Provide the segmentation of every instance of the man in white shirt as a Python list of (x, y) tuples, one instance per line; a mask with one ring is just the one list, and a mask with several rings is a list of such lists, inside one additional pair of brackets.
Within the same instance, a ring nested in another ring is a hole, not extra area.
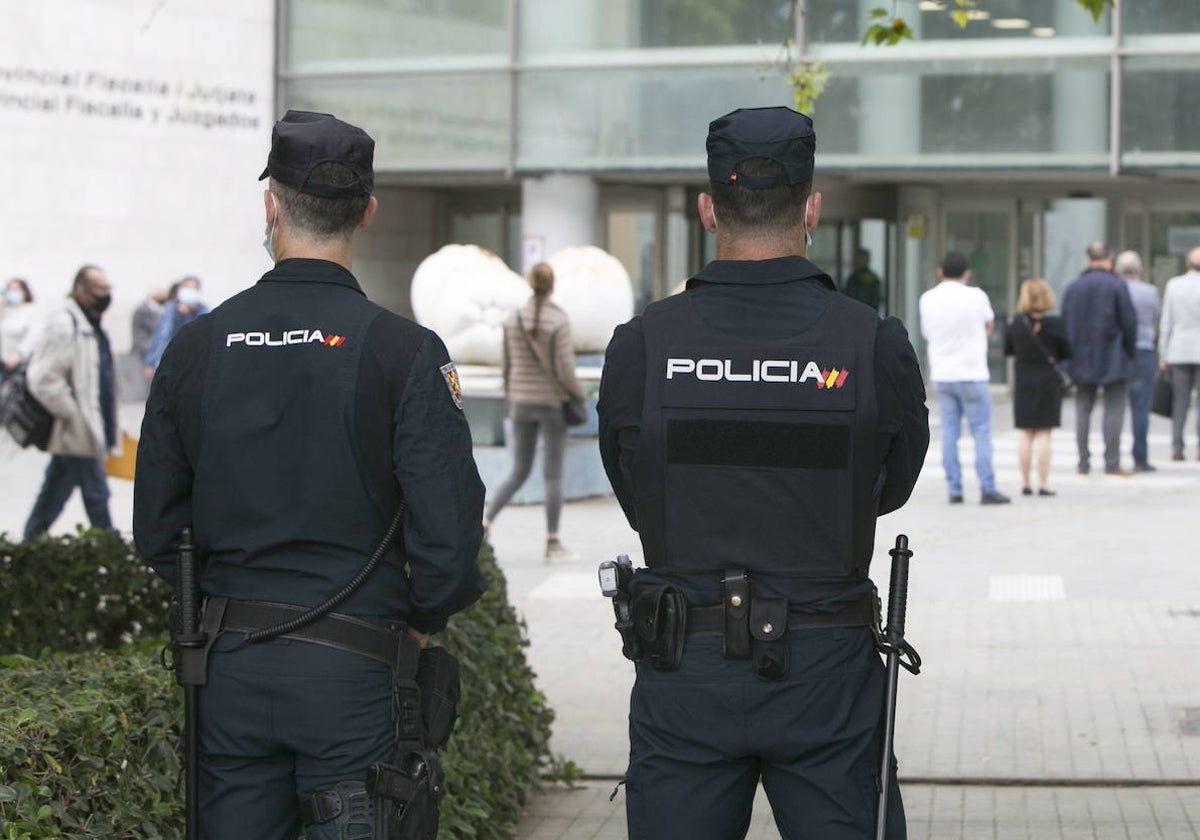
[(966, 258), (960, 251), (946, 253), (938, 272), (939, 284), (922, 294), (919, 303), (920, 328), (927, 345), (930, 376), (938, 401), (943, 445), (943, 465), (948, 486), (950, 504), (963, 503), (962, 473), (958, 453), (958, 441), (964, 416), (972, 436), (975, 450), (975, 468), (981, 491), (981, 505), (1009, 504), (1011, 498), (997, 491), (992, 461), (990, 378), (987, 362), (987, 343), (994, 326), (994, 314), (986, 293), (969, 285), (970, 275)]

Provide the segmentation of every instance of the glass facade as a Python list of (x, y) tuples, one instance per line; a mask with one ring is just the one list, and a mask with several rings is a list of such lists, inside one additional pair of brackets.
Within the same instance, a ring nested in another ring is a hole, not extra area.
[(947, 0), (897, 0), (896, 7), (916, 32), (916, 40), (891, 47), (860, 46), (873, 0), (287, 0), (283, 0), (280, 73), (286, 105), (333, 110), (361, 123), (379, 139), (380, 168), (400, 172), (490, 172), (506, 177), (529, 171), (697, 172), (703, 165), (703, 133), (710, 119), (735, 107), (791, 104), (788, 75), (798, 62), (821, 59), (831, 76), (815, 108), (822, 168), (831, 172), (881, 168), (938, 171), (998, 168), (1160, 168), (1197, 165), (1200, 153), (1200, 20), (1195, 0), (1146, 0), (1121, 4), (1120, 20), (1107, 11), (1098, 23), (1071, 0), (988, 0), (964, 29), (951, 20)]

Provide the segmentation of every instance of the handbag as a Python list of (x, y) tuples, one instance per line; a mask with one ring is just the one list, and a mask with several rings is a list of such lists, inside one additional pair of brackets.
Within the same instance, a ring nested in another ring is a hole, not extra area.
[[(561, 410), (565, 425), (569, 427), (577, 427), (587, 423), (589, 416), (588, 406), (585, 399), (571, 397), (561, 403)], [(520, 313), (517, 313), (518, 327), (522, 336), (539, 364), (551, 379), (562, 387), (553, 369), (552, 364), (548, 364), (540, 349), (529, 337), (524, 328)]]
[(1042, 341), (1038, 333), (1033, 330), (1030, 317), (1026, 315), (1021, 319), (1037, 345), (1060, 380), (1060, 393), (1064, 397), (1074, 394), (1074, 383), (1058, 359), (1051, 354)]
[(32, 445), (43, 451), (47, 448), (53, 424), (53, 417), (28, 389), (26, 365), (22, 365), (6, 373), (0, 386), (0, 419), (14, 441), (22, 448)]
[(1153, 414), (1169, 418), (1173, 415), (1173, 389), (1169, 370), (1160, 369), (1156, 376), (1153, 389), (1151, 405), (1151, 410)]

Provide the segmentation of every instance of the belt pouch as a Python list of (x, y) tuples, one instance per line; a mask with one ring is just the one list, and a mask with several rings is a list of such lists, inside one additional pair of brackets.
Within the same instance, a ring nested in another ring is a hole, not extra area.
[(744, 569), (727, 569), (722, 581), (724, 618), (724, 657), (730, 659), (748, 659), (751, 655), (751, 642), (748, 625), (750, 602), (749, 582)]
[(632, 618), (636, 633), (642, 639), (645, 658), (657, 671), (675, 671), (681, 663), (686, 633), (686, 604), (681, 593), (668, 584), (659, 584), (638, 586), (635, 581), (632, 596)]
[(787, 625), (789, 604), (786, 598), (756, 598), (750, 607), (749, 631), (753, 639), (753, 657), (756, 674), (761, 679), (769, 681), (780, 680), (787, 676), (789, 660)]
[(438, 749), (448, 741), (458, 717), (461, 688), (459, 663), (455, 657), (442, 647), (428, 647), (421, 650), (416, 678), (420, 691), (421, 717), (424, 728), (424, 745), (432, 749)]

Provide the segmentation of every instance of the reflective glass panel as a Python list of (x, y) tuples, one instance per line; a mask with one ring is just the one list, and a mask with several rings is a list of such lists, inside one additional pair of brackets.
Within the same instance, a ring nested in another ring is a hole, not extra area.
[(1188, 160), (1194, 165), (1200, 152), (1200, 56), (1192, 56), (1128, 58), (1123, 62), (1122, 120), (1122, 151), (1126, 162), (1135, 164), (1140, 161), (1171, 164), (1172, 156), (1155, 153), (1181, 153), (1186, 157), (1174, 156), (1176, 163)]
[(510, 43), (507, 0), (289, 0), (286, 10), (287, 64), (289, 70), (309, 70), (359, 64), (383, 59), (405, 61), (433, 56), (507, 55)]
[(1200, 8), (1195, 0), (1136, 0), (1136, 2), (1124, 2), (1119, 4), (1121, 9), (1123, 33), (1128, 36), (1156, 34), (1200, 33)]
[(376, 170), (501, 170), (506, 166), (509, 123), (508, 104), (508, 79), (506, 75), (463, 74), (442, 76), (402, 76), (389, 79), (297, 80), (288, 84), (284, 98), (288, 108), (330, 112), (366, 130), (376, 140), (375, 163)]
[(793, 36), (793, 3), (788, 0), (520, 0), (521, 51), (526, 54), (583, 50), (744, 45), (749, 44), (781, 44)]
[[(809, 4), (805, 21), (807, 41), (812, 44), (859, 42), (872, 21), (868, 13), (877, 6), (903, 18), (912, 31), (916, 40), (964, 40), (1106, 36), (1110, 31), (1109, 13), (1105, 12), (1097, 24), (1089, 13), (1070, 0), (990, 0), (976, 9), (965, 10), (971, 19), (963, 27), (952, 16), (953, 11), (963, 11), (951, 0), (898, 0), (894, 3), (857, 0), (820, 0)], [(1187, 3), (1193, 0), (1158, 0), (1164, 3)]]

